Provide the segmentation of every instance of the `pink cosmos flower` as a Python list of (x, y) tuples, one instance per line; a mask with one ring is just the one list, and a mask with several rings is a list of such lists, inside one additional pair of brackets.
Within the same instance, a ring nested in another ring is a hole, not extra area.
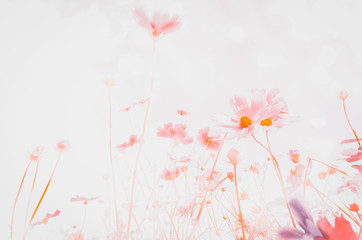
[(210, 134), (210, 128), (204, 128), (206, 129), (201, 129), (199, 132), (198, 141), (206, 148), (210, 150), (214, 150), (215, 151), (219, 150), (221, 146), (223, 141), (221, 140), (220, 139), (220, 135), (212, 134)]
[(75, 202), (80, 201), (84, 202), (85, 206), (88, 202), (89, 201), (90, 201), (98, 199), (100, 197), (93, 197), (89, 198), (80, 196), (77, 195), (77, 196), (70, 199), (71, 202)]
[(273, 89), (275, 90), (272, 90), (267, 93), (264, 90), (264, 94), (266, 94), (266, 99), (267, 103), (263, 109), (260, 112), (259, 121), (260, 119), (259, 125), (262, 126), (266, 127), (267, 129), (274, 128), (279, 128), (283, 127), (286, 123), (287, 122), (286, 117), (288, 114), (288, 107), (285, 100), (282, 98), (278, 98), (276, 97), (279, 91), (277, 89)]
[(138, 140), (136, 140), (136, 135), (131, 135), (129, 139), (129, 141), (117, 146), (118, 149), (122, 151), (128, 148), (128, 147), (132, 147), (134, 144), (138, 142)]
[(300, 154), (298, 150), (289, 150), (289, 157), (292, 162), (296, 164), (300, 162), (301, 161)]
[(247, 137), (255, 132), (254, 128), (260, 121), (260, 111), (265, 107), (266, 101), (265, 97), (262, 91), (252, 91), (251, 97), (249, 102), (245, 97), (241, 96), (234, 96), (230, 101), (235, 116), (231, 118), (231, 125), (222, 125), (222, 127), (230, 128), (234, 130), (235, 136), (239, 138), (243, 137)]
[(180, 26), (179, 17), (176, 15), (170, 18), (171, 17), (167, 14), (162, 14), (158, 12), (155, 12), (152, 17), (152, 19), (148, 18), (143, 10), (139, 8), (138, 8), (134, 10), (134, 14), (136, 18), (137, 23), (142, 27), (149, 31), (155, 39), (156, 38), (158, 37), (162, 34), (172, 31), (176, 29)]
[(176, 168), (172, 170), (164, 169), (163, 174), (162, 172), (161, 178), (165, 180), (169, 180), (172, 181), (180, 175), (180, 172), (179, 167), (176, 167)]
[(163, 128), (159, 128), (158, 131), (157, 135), (161, 137), (165, 137), (169, 138), (174, 139), (176, 143), (180, 142), (184, 144), (188, 144), (194, 141), (192, 137), (187, 137), (186, 130), (186, 125), (182, 124), (175, 124), (174, 128), (172, 124), (173, 123), (166, 123)]
[(177, 110), (177, 113), (181, 116), (191, 115), (189, 114), (191, 113), (188, 113), (183, 110)]
[[(202, 191), (207, 190), (211, 191), (212, 192), (218, 189), (227, 177), (228, 176), (223, 176), (220, 171), (214, 171), (213, 176), (212, 174), (211, 181), (210, 178), (211, 170), (210, 168), (209, 170), (205, 172), (201, 175), (196, 177), (196, 184), (198, 185), (198, 189)], [(209, 188), (207, 189), (209, 182), (210, 179), (210, 182)]]
[(33, 226), (41, 224), (46, 224), (50, 218), (53, 218), (59, 215), (60, 211), (61, 210), (56, 210), (53, 214), (47, 213), (45, 217), (42, 221), (38, 222), (36, 222), (32, 224)]

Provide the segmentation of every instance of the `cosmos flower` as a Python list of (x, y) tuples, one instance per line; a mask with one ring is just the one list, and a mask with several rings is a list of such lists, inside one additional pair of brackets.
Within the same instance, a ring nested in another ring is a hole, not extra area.
[(204, 128), (206, 129), (201, 129), (199, 132), (198, 138), (197, 138), (200, 143), (206, 148), (210, 150), (214, 150), (215, 151), (219, 150), (221, 146), (223, 141), (221, 140), (220, 139), (220, 135), (216, 135), (215, 133), (211, 133), (210, 128)]
[(234, 116), (229, 119), (231, 120), (230, 124), (222, 125), (220, 126), (227, 128), (231, 128), (235, 134), (231, 136), (239, 138), (247, 137), (254, 133), (256, 124), (260, 123), (260, 111), (264, 108), (266, 103), (264, 94), (260, 91), (252, 91), (252, 93), (249, 102), (246, 97), (240, 96), (234, 96), (230, 101), (234, 115)]
[(158, 37), (162, 34), (172, 31), (176, 29), (180, 26), (179, 17), (176, 15), (172, 17), (171, 17), (167, 14), (162, 14), (158, 12), (154, 13), (151, 19), (148, 18), (143, 10), (139, 8), (138, 8), (134, 10), (134, 15), (138, 24), (142, 27), (149, 31), (155, 39), (156, 38)]
[(164, 169), (164, 170), (161, 176), (162, 179), (172, 181), (177, 178), (180, 174), (180, 172), (179, 167), (176, 167), (176, 168), (172, 170)]
[(259, 119), (260, 120), (259, 125), (264, 127), (268, 129), (269, 130), (272, 128), (280, 128), (284, 126), (288, 121), (287, 119), (288, 113), (288, 107), (285, 100), (282, 98), (277, 98), (278, 90), (275, 89), (268, 92), (269, 93), (264, 92), (265, 95), (266, 93), (266, 98), (267, 104), (265, 104), (264, 108), (261, 109)]
[(182, 124), (175, 124), (173, 128), (173, 126), (172, 123), (166, 123), (163, 128), (159, 128), (158, 131), (157, 135), (161, 137), (165, 137), (169, 138), (174, 139), (175, 143), (179, 143), (188, 144), (194, 141), (192, 137), (187, 137), (186, 130), (186, 125)]
[(241, 96), (235, 96), (230, 100), (234, 114), (234, 117), (230, 117), (230, 123), (221, 125), (222, 127), (231, 128), (234, 132), (231, 137), (244, 138), (254, 134), (259, 129), (270, 130), (274, 128), (282, 128), (288, 121), (288, 107), (285, 100), (283, 98), (277, 97), (278, 90), (272, 90), (268, 92), (265, 90), (252, 90), (249, 100), (245, 97)]
[(138, 142), (139, 141), (135, 139), (137, 138), (136, 135), (132, 135), (129, 137), (129, 141), (119, 145), (116, 147), (121, 151), (122, 151), (128, 148), (128, 147), (132, 147), (134, 144)]

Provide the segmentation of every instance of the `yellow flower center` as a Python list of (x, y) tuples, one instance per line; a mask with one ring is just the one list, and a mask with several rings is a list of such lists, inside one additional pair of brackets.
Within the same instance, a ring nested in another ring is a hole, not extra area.
[(242, 129), (249, 127), (251, 124), (251, 119), (245, 116), (244, 116), (240, 118), (240, 125)]
[(272, 125), (272, 120), (268, 119), (265, 119), (261, 121), (260, 124), (260, 125), (264, 126), (268, 126)]

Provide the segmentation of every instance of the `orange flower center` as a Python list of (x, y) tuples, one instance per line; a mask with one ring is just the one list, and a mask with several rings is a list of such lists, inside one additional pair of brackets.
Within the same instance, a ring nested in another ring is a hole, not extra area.
[(240, 125), (242, 129), (249, 127), (251, 124), (251, 119), (245, 116), (244, 116), (240, 118)]
[(206, 140), (206, 144), (207, 146), (211, 144), (213, 142), (211, 138), (209, 136)]
[(264, 126), (268, 126), (272, 125), (272, 120), (268, 119), (265, 119), (261, 121), (260, 124), (260, 125)]
[(152, 31), (153, 38), (154, 37), (158, 37), (160, 34), (161, 33), (157, 30), (153, 28)]

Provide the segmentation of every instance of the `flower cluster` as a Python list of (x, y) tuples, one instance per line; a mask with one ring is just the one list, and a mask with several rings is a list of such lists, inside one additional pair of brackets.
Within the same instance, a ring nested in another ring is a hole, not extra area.
[(282, 98), (277, 97), (278, 91), (276, 89), (268, 92), (265, 90), (253, 90), (249, 100), (243, 96), (235, 96), (230, 100), (234, 114), (234, 116), (230, 118), (230, 123), (222, 126), (234, 130), (235, 136), (239, 138), (243, 137), (247, 137), (255, 133), (258, 129), (263, 128), (266, 130), (270, 130), (274, 128), (282, 128), (288, 121), (287, 117), (288, 115), (288, 107), (285, 100)]

